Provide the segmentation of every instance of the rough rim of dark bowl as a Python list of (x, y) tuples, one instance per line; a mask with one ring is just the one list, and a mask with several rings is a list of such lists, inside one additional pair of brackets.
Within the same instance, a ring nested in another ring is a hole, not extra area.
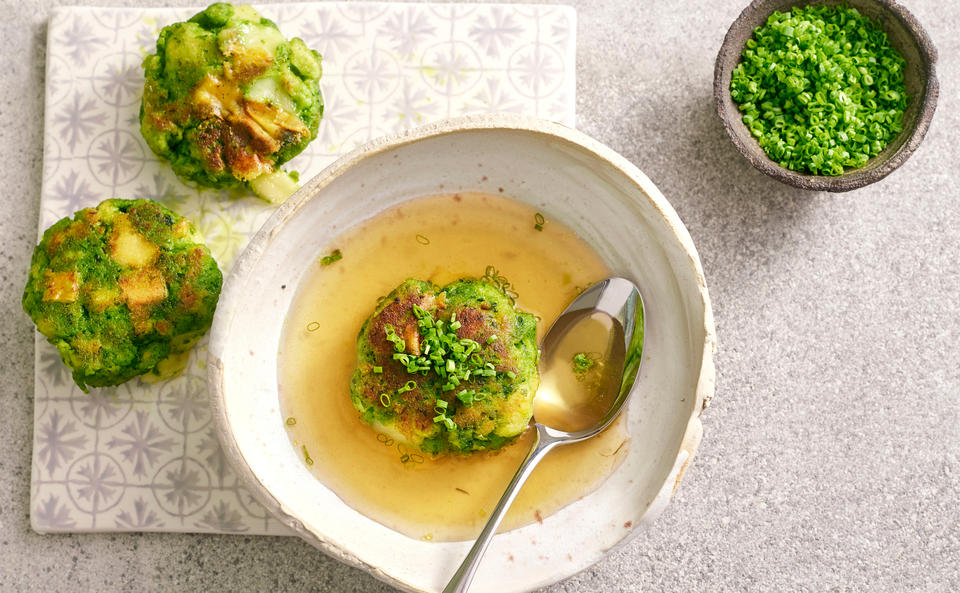
[[(729, 93), (729, 86), (733, 68), (739, 63), (743, 45), (733, 43), (735, 35), (759, 12), (768, 16), (774, 10), (765, 8), (772, 0), (754, 0), (743, 11), (728, 30), (716, 60), (714, 78), (714, 97), (717, 111), (727, 133), (739, 151), (757, 169), (784, 183), (806, 190), (818, 191), (843, 192), (861, 188), (885, 177), (905, 162), (922, 141), (930, 125), (939, 95), (939, 85), (936, 75), (937, 50), (926, 32), (914, 16), (904, 7), (891, 0), (872, 0), (875, 4), (886, 10), (900, 22), (916, 43), (922, 60), (920, 66), (926, 70), (921, 107), (909, 136), (894, 153), (885, 157), (881, 154), (873, 159), (885, 159), (878, 164), (868, 164), (837, 176), (824, 176), (799, 173), (781, 166), (769, 158), (743, 125), (740, 114)], [(793, 5), (805, 5), (824, 2), (799, 0)]]

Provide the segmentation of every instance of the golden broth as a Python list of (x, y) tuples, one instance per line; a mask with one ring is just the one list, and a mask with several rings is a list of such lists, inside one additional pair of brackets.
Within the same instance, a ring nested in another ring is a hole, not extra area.
[[(511, 282), (520, 309), (539, 315), (538, 341), (566, 306), (585, 287), (611, 274), (605, 263), (568, 228), (547, 219), (540, 232), (534, 228), (537, 212), (528, 205), (493, 194), (462, 193), (414, 199), (387, 210), (336, 237), (327, 251), (340, 249), (344, 258), (326, 267), (316, 263), (299, 284), (284, 329), (279, 352), (281, 406), (292, 442), (314, 474), (351, 507), (393, 529), (418, 539), (455, 540), (475, 538), (529, 448), (533, 438), (530, 430), (512, 444), (496, 452), (432, 458), (397, 443), (360, 421), (349, 396), (349, 384), (356, 362), (356, 340), (360, 328), (380, 298), (408, 278), (425, 279), (441, 286), (458, 278), (482, 276), (490, 264)], [(596, 438), (552, 451), (535, 470), (509, 511), (502, 529), (513, 529), (548, 515), (597, 488), (626, 452), (627, 432), (620, 421)]]

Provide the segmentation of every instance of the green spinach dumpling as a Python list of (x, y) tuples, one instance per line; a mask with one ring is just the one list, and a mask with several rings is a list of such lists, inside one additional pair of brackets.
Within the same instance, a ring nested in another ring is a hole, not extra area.
[(285, 200), (296, 188), (296, 179), (278, 167), (300, 153), (316, 136), (324, 108), (318, 82), (321, 76), (321, 57), (298, 38), (287, 40), (273, 23), (248, 6), (216, 3), (184, 22), (173, 23), (162, 30), (156, 43), (156, 54), (148, 55), (143, 63), (146, 78), (140, 115), (141, 133), (154, 153), (168, 160), (179, 177), (210, 187), (249, 186), (255, 194), (273, 203)]
[(532, 415), (534, 396), (539, 385), (535, 316), (517, 311), (511, 299), (493, 284), (475, 279), (461, 279), (442, 288), (430, 283), (407, 279), (382, 301), (362, 328), (358, 340), (358, 364), (351, 382), (352, 401), (366, 423), (402, 442), (429, 453), (464, 452), (499, 449), (525, 431)]
[(185, 353), (210, 327), (222, 284), (222, 273), (192, 224), (154, 201), (110, 199), (59, 221), (46, 230), (34, 252), (22, 304), (42, 334), (57, 348), (64, 362), (72, 369), (75, 382), (81, 387), (115, 385), (147, 372), (167, 377), (181, 371)]

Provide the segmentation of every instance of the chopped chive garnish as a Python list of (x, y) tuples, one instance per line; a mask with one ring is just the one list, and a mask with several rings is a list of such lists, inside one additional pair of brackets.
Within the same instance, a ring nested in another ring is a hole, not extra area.
[(428, 245), (430, 244), (430, 240), (425, 236), (417, 233), (416, 238), (417, 242), (423, 245)]
[(583, 372), (588, 370), (594, 365), (594, 361), (585, 351), (574, 354), (573, 361), (574, 372)]
[(538, 211), (535, 215), (535, 223), (534, 228), (538, 231), (542, 231), (545, 223), (545, 219), (543, 215)]
[(306, 327), (307, 331), (309, 332), (313, 332), (319, 329), (321, 327), (320, 326), (319, 322), (313, 321), (309, 323), (308, 323)]
[(292, 426), (296, 425), (296, 421), (295, 417), (290, 417), (286, 419), (286, 423), (288, 426)]
[(584, 381), (590, 371), (596, 367), (601, 358), (601, 354), (597, 352), (577, 352), (572, 359), (572, 369), (578, 381)]
[(902, 130), (904, 112), (909, 102), (904, 82), (905, 60), (891, 44), (879, 25), (853, 8), (843, 6), (810, 5), (782, 13), (776, 10), (747, 42), (739, 63), (731, 74), (730, 95), (739, 108), (743, 123), (772, 161), (792, 170), (820, 175), (840, 175), (848, 168), (860, 167), (883, 150)]
[[(480, 339), (457, 335), (465, 327), (455, 311), (450, 311), (449, 316), (440, 317), (446, 307), (441, 296), (436, 307), (425, 308), (417, 304), (411, 304), (408, 315), (395, 318), (395, 325), (386, 322), (382, 327), (384, 340), (393, 347), (381, 359), (394, 360), (411, 375), (420, 375), (426, 377), (419, 385), (440, 386), (446, 399), (436, 399), (433, 403), (433, 422), (452, 432), (458, 430), (457, 422), (453, 420), (461, 407), (474, 405), (502, 392), (503, 386), (495, 380), (498, 376), (516, 379), (516, 372), (496, 370), (502, 363), (499, 353), (490, 346), (499, 341), (500, 335), (476, 336), (473, 329), (466, 333)], [(411, 379), (393, 391), (380, 394), (379, 402), (385, 409), (393, 406), (393, 398), (418, 388), (418, 382)], [(510, 284), (492, 268), (488, 270), (487, 281), (495, 284), (505, 295), (510, 296)], [(496, 313), (496, 307), (487, 301), (479, 300), (474, 306), (481, 310)], [(381, 374), (387, 372), (384, 366), (374, 366), (374, 373)], [(470, 438), (482, 440), (482, 435), (473, 434)]]
[[(514, 304), (518, 295), (512, 288), (512, 285), (494, 266), (490, 265), (486, 267), (484, 275), (480, 279), (493, 285), (499, 289), (503, 295), (510, 299), (511, 303)], [(483, 308), (483, 302), (480, 307)]]
[(389, 324), (385, 324), (384, 329), (385, 335), (387, 340), (393, 343), (395, 352), (400, 353), (404, 352), (406, 346), (406, 342), (396, 334), (395, 328)]
[(343, 255), (340, 249), (336, 249), (329, 254), (322, 256), (319, 260), (321, 266), (327, 266), (332, 264), (342, 259)]
[(305, 445), (302, 446), (302, 451), (304, 455), (305, 463), (308, 465), (313, 465), (313, 460), (310, 456)]

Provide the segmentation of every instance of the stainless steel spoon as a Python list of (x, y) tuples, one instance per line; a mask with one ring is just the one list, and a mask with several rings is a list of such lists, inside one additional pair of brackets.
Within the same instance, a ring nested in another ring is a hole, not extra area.
[[(600, 433), (615, 420), (632, 392), (640, 366), (643, 336), (643, 302), (637, 287), (629, 280), (613, 277), (591, 286), (570, 304), (551, 327), (541, 344), (542, 362), (546, 363), (535, 401), (533, 423), (536, 433), (533, 447), (519, 467), (470, 551), (442, 593), (464, 593), (469, 586), (485, 550), (518, 492), (537, 464), (556, 446), (582, 441)], [(608, 372), (603, 375), (599, 408), (595, 396), (588, 402), (579, 397), (570, 398), (550, 384), (551, 375), (572, 364), (569, 357), (562, 357), (563, 364), (551, 365), (553, 361), (562, 362), (556, 355), (576, 337), (576, 332), (585, 325), (604, 326), (609, 338), (601, 356), (589, 359), (607, 367)]]

